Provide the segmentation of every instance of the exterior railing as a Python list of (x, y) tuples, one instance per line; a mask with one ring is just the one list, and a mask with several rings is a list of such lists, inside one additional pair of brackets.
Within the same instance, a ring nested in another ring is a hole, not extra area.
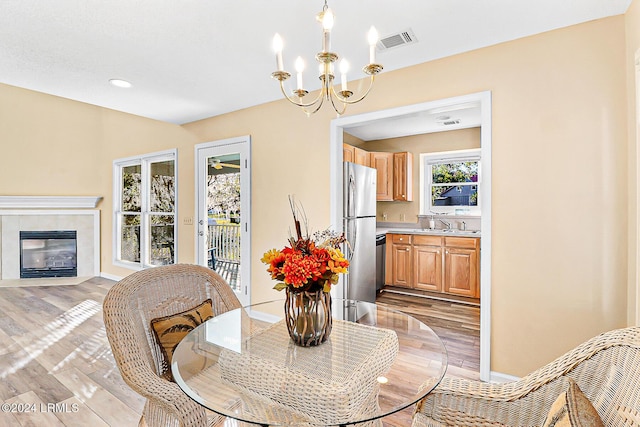
[(240, 262), (240, 224), (216, 224), (208, 226), (208, 240), (209, 250), (212, 251), (215, 260), (219, 261)]

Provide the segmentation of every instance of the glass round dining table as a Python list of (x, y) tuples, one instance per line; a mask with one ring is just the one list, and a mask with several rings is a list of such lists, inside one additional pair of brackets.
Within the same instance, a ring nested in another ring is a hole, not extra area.
[(284, 300), (266, 302), (223, 313), (205, 322), (190, 332), (177, 346), (172, 357), (171, 369), (175, 381), (188, 396), (206, 408), (226, 417), (263, 426), (344, 426), (354, 424), (365, 426), (381, 426), (382, 418), (415, 404), (439, 384), (447, 369), (447, 354), (443, 343), (430, 327), (410, 315), (376, 304), (350, 300), (332, 299), (332, 332), (326, 342), (314, 347), (299, 347), (291, 341), (284, 320)]

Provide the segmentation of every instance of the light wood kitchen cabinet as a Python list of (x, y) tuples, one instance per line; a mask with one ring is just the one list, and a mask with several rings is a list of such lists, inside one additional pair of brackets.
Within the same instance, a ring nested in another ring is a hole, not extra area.
[(442, 281), (442, 266), (443, 262), (442, 251), (442, 238), (438, 236), (413, 235), (413, 240), (413, 280), (413, 288), (439, 292), (443, 292)]
[(450, 294), (474, 298), (479, 298), (479, 258), (480, 238), (425, 235), (393, 234), (387, 234), (386, 264), (385, 269), (385, 284), (389, 285)]
[(354, 163), (370, 167), (370, 159), (369, 152), (366, 151), (357, 147), (354, 147)]
[(445, 257), (444, 292), (464, 296), (475, 298), (479, 298), (479, 270), (478, 266), (479, 252), (479, 239), (473, 238), (445, 237)]
[(398, 201), (413, 201), (413, 177), (412, 173), (413, 159), (412, 153), (408, 152), (402, 152), (398, 153), (393, 153), (393, 200)]
[(380, 152), (369, 152), (370, 160), (370, 167), (376, 168), (377, 174), (377, 183), (376, 181), (377, 188), (376, 197), (377, 201), (393, 201), (393, 184), (394, 164), (393, 157), (394, 153)]
[(412, 268), (412, 256), (411, 235), (399, 234), (388, 234), (387, 239), (385, 264), (385, 283), (408, 288), (412, 287), (412, 280), (411, 276)]
[(348, 144), (343, 144), (343, 162), (354, 162), (355, 158), (355, 147)]
[(370, 163), (369, 152), (349, 144), (343, 143), (343, 162), (351, 162), (365, 166), (370, 167)]
[(375, 168), (377, 172), (377, 184), (376, 201), (413, 201), (412, 182), (413, 184), (412, 168), (413, 158), (412, 153), (406, 152), (397, 153), (383, 152), (369, 152), (346, 143), (343, 146), (343, 160), (370, 167)]

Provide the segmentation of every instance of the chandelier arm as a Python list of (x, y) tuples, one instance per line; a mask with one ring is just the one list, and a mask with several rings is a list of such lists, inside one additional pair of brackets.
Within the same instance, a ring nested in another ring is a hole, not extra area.
[(346, 111), (347, 105), (347, 103), (341, 101), (340, 97), (338, 97), (332, 87), (331, 91), (335, 96), (336, 99), (342, 103), (342, 108), (341, 110), (336, 107), (336, 104), (334, 100), (334, 96), (329, 95), (328, 97), (334, 110), (335, 110), (338, 115), (342, 115)]
[(309, 103), (306, 103), (298, 102), (292, 97), (291, 97), (285, 92), (284, 85), (283, 81), (280, 81), (280, 85), (281, 91), (284, 96), (288, 101), (297, 106), (305, 108), (314, 106), (317, 102), (322, 100), (322, 97), (324, 93), (321, 89), (319, 96), (316, 99)]
[[(320, 97), (319, 100), (318, 104), (314, 110), (313, 111), (307, 110), (307, 109), (303, 107), (302, 109), (304, 113), (308, 116), (309, 116), (317, 112), (322, 106), (324, 101), (324, 97)], [(318, 101), (317, 99), (316, 102)]]
[(344, 104), (353, 104), (357, 103), (361, 101), (368, 95), (371, 90), (373, 86), (375, 75), (372, 74), (370, 77), (370, 83), (368, 88), (365, 93), (360, 96), (359, 98), (352, 100), (343, 97), (338, 94), (335, 90), (333, 86), (330, 87), (331, 92), (336, 98), (337, 99)]
[(284, 87), (284, 81), (290, 78), (291, 74), (284, 70), (282, 63), (282, 40), (277, 33), (274, 37), (274, 47), (278, 68), (270, 77), (280, 81), (280, 88), (283, 95), (290, 103), (299, 107), (308, 115), (315, 113), (321, 108), (326, 98), (338, 115), (342, 115), (349, 104), (354, 104), (363, 100), (370, 92), (374, 84), (375, 76), (383, 70), (383, 66), (375, 62), (375, 46), (378, 40), (377, 31), (372, 26), (368, 34), (369, 47), (369, 63), (363, 67), (362, 71), (371, 77), (368, 88), (358, 98), (353, 98), (354, 92), (347, 89), (347, 81), (346, 76), (349, 66), (347, 62), (343, 59), (340, 64), (340, 70), (342, 77), (343, 90), (337, 91), (334, 84), (334, 64), (339, 58), (338, 54), (330, 51), (330, 35), (334, 19), (333, 13), (329, 8), (326, 0), (324, 0), (324, 6), (321, 12), (316, 16), (316, 20), (322, 23), (323, 32), (322, 45), (322, 51), (316, 54), (315, 58), (320, 63), (319, 78), (323, 82), (318, 95), (312, 102), (304, 102), (305, 97), (309, 92), (302, 88), (302, 72), (304, 68), (304, 63), (300, 57), (296, 58), (297, 89), (292, 91), (292, 95), (287, 94)]

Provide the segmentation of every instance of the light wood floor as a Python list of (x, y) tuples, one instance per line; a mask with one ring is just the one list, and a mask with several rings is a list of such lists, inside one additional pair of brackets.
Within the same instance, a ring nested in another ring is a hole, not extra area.
[[(115, 365), (105, 333), (102, 317), (102, 302), (106, 293), (115, 282), (105, 279), (93, 278), (77, 285), (54, 286), (0, 287), (0, 405), (0, 426), (47, 426), (136, 427), (145, 401), (125, 385)], [(446, 375), (478, 379), (479, 337), (479, 308), (387, 293), (382, 293), (378, 302), (405, 311), (428, 324), (441, 336), (449, 352), (449, 367)], [(384, 419), (385, 427), (405, 427), (410, 425), (412, 407)]]

